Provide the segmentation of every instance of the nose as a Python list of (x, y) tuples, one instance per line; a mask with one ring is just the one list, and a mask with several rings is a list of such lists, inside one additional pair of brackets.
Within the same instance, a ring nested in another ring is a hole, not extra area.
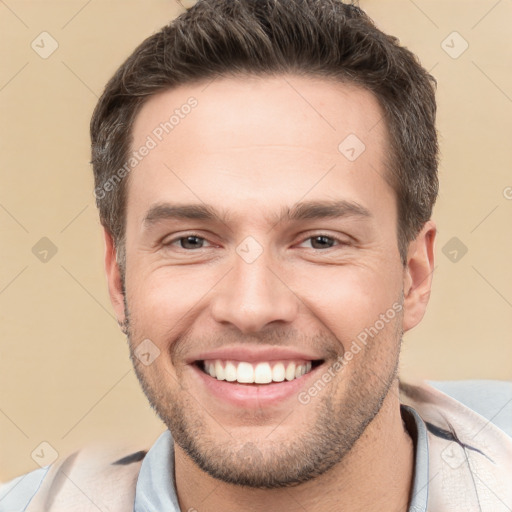
[(267, 325), (275, 322), (280, 323), (289, 323), (293, 321), (299, 311), (299, 300), (279, 273), (271, 267), (269, 259), (265, 252), (254, 261), (249, 263), (236, 254), (234, 258), (234, 266), (215, 288), (211, 304), (212, 317), (219, 323), (235, 325), (244, 334), (254, 333), (264, 330)]

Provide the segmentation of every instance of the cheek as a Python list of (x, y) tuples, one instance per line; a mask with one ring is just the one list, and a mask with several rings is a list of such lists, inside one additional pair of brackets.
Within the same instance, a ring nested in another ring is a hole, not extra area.
[(127, 272), (127, 296), (130, 313), (132, 332), (137, 339), (150, 338), (158, 346), (167, 344), (185, 328), (191, 319), (204, 304), (209, 292), (218, 280), (209, 270), (189, 267), (181, 269), (175, 267), (171, 268), (162, 267), (158, 269), (133, 269), (129, 276)]
[(390, 271), (384, 271), (380, 268), (347, 266), (335, 268), (326, 267), (320, 268), (313, 272), (305, 272), (292, 288), (308, 308), (307, 314), (314, 317), (332, 331), (342, 344), (349, 343), (359, 335), (379, 322), (377, 327), (381, 327), (381, 315), (385, 316), (385, 327), (380, 330), (386, 331), (393, 322), (400, 307), (399, 301), (400, 297), (401, 284), (399, 273), (388, 267)]
[[(300, 263), (290, 269), (280, 268), (279, 275), (294, 295), (291, 299), (299, 302), (302, 320), (311, 322), (312, 331), (324, 325), (345, 345), (379, 320), (380, 315), (386, 313), (400, 297), (401, 276), (395, 262), (385, 262), (377, 258), (370, 258), (363, 264), (353, 263), (346, 265), (319, 265)], [(220, 283), (231, 266), (215, 265), (162, 267), (154, 269), (134, 268), (127, 275), (127, 293), (134, 344), (148, 337), (164, 351), (178, 337), (193, 326), (200, 313), (208, 316), (208, 310), (214, 297), (223, 292), (226, 283)], [(209, 293), (217, 287), (216, 293)]]

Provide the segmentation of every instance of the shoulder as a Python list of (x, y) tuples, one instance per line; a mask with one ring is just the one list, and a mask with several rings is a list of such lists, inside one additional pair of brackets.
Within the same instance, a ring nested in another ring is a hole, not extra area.
[(20, 511), (26, 508), (38, 490), (50, 467), (46, 466), (17, 477), (7, 482), (0, 483), (0, 512)]
[(512, 437), (512, 381), (484, 380), (460, 380), (456, 381), (428, 381), (428, 384), (445, 394), (453, 398), (491, 422), (507, 434)]
[(415, 410), (422, 421), (428, 437), (429, 497), (429, 509), (434, 510), (503, 510), (503, 505), (512, 511), (512, 490), (510, 483), (512, 476), (512, 386), (510, 382), (473, 380), (469, 381), (451, 381), (425, 382), (417, 384), (400, 383), (401, 397), (404, 402)]
[[(61, 510), (71, 503), (77, 504), (84, 500), (84, 491), (89, 496), (100, 496), (99, 501), (108, 508), (131, 500), (140, 465), (146, 454), (146, 450), (135, 452), (116, 449), (105, 449), (104, 445), (88, 446), (48, 466), (27, 473), (4, 483), (0, 483), (0, 512), (34, 510)], [(83, 503), (83, 508), (77, 507), (72, 510), (88, 510), (89, 503)], [(77, 490), (77, 485), (81, 490), (81, 495)]]

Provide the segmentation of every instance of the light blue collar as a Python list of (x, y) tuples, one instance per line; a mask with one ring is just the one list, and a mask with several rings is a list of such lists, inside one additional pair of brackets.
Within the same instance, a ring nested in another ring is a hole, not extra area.
[[(180, 512), (176, 491), (174, 472), (174, 446), (172, 437), (169, 430), (165, 430), (158, 438), (146, 455), (142, 463), (137, 482), (134, 508), (134, 512)], [(409, 512), (426, 512), (428, 497), (428, 443), (426, 425), (415, 410), (408, 406), (402, 405), (401, 410), (403, 419), (415, 445), (415, 469), (412, 492), (412, 497)]]
[(171, 512), (180, 512), (176, 491), (174, 473), (174, 444), (170, 431), (166, 430), (159, 437), (148, 452), (143, 460), (137, 481), (134, 508), (134, 512), (158, 512), (162, 511)]
[(427, 512), (428, 496), (429, 474), (429, 451), (427, 429), (425, 423), (414, 409), (409, 406), (401, 405), (401, 413), (407, 429), (413, 441), (415, 450), (414, 479), (411, 494), (411, 501), (408, 512)]

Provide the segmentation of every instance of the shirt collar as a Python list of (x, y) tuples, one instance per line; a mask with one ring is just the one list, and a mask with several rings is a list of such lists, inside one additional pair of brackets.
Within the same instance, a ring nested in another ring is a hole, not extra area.
[[(153, 512), (159, 510), (165, 510), (169, 512), (180, 512), (176, 491), (174, 471), (174, 444), (170, 431), (166, 430), (158, 438), (146, 455), (142, 463), (136, 486), (134, 512)], [(415, 454), (414, 475), (409, 512), (426, 512), (428, 497), (428, 442), (426, 425), (416, 411), (409, 406), (401, 405), (402, 418), (415, 446)]]
[(408, 512), (427, 512), (428, 496), (429, 474), (429, 457), (428, 438), (426, 426), (424, 422), (416, 411), (411, 406), (401, 405), (401, 415), (408, 432), (412, 439), (415, 449), (415, 458), (413, 483), (411, 491), (411, 500)]
[(166, 430), (159, 436), (157, 440), (150, 449), (143, 460), (140, 470), (136, 486), (134, 512), (152, 512), (157, 511), (180, 512), (176, 491), (174, 473), (174, 444), (170, 431)]

